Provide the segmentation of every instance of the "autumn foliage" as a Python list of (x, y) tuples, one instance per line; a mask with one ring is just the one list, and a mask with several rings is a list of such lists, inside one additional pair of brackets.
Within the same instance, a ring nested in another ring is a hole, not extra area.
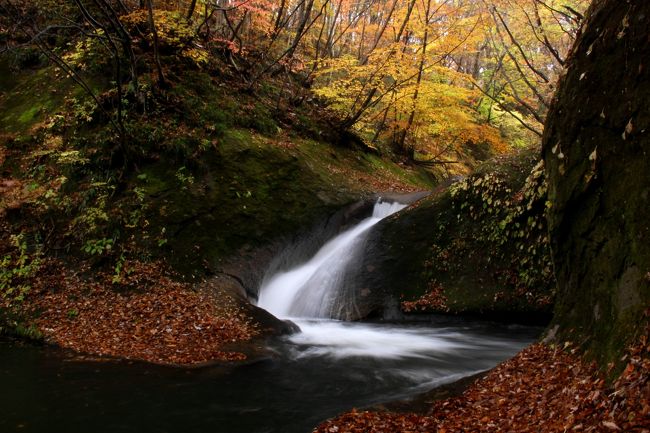
[(430, 290), (425, 293), (417, 299), (413, 301), (401, 301), (401, 310), (406, 313), (417, 312), (443, 312), (448, 310), (447, 303), (447, 299), (444, 294), (444, 290), (442, 286), (432, 283), (430, 286)]
[[(3, 10), (9, 19), (0, 22), (0, 28), (20, 42), (32, 41), (59, 65), (62, 61), (38, 29), (55, 29), (73, 20), (81, 20), (79, 38), (101, 42), (104, 60), (110, 59), (116, 69), (116, 83), (127, 92), (139, 93), (139, 75), (156, 69), (160, 86), (174, 77), (164, 56), (179, 52), (200, 67), (217, 58), (225, 62), (251, 93), (263, 85), (265, 77), (291, 74), (299, 78), (335, 116), (337, 128), (354, 131), (366, 144), (409, 157), (412, 161), (449, 163), (483, 145), (501, 153), (513, 144), (522, 144), (538, 139), (554, 87), (579, 29), (588, 0), (486, 0), (437, 1), (361, 0), (264, 0), (209, 2), (201, 0), (143, 2), (102, 0), (103, 9), (80, 1), (77, 8), (60, 8), (46, 0), (35, 2), (16, 1)], [(35, 16), (36, 27), (24, 25), (18, 17), (27, 14)], [(74, 76), (75, 65), (71, 67), (67, 71)], [(115, 123), (122, 123), (119, 112)]]

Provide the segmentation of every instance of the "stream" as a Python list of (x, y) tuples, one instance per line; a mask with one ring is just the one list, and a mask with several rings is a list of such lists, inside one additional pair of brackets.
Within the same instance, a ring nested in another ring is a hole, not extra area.
[(376, 223), (405, 206), (394, 203), (377, 202), (372, 215), (330, 240), (312, 257), (292, 267), (269, 274), (261, 286), (258, 305), (283, 318), (292, 319), (302, 332), (268, 341), (271, 356), (246, 365), (181, 369), (134, 362), (94, 359), (51, 347), (37, 346), (11, 340), (0, 340), (0, 432), (123, 432), (308, 433), (321, 421), (354, 407), (361, 408), (384, 402), (411, 398), (436, 387), (491, 368), (514, 355), (539, 335), (541, 328), (497, 324), (434, 316), (415, 323), (350, 322), (334, 320), (341, 305), (356, 301), (344, 295), (345, 276), (355, 271), (354, 261), (363, 253), (364, 239)]
[(0, 339), (0, 432), (122, 432), (307, 433), (323, 420), (349, 409), (409, 397), (481, 370), (487, 369), (512, 356), (536, 337), (541, 329), (442, 319), (436, 323), (402, 325), (299, 322), (305, 333), (270, 342), (278, 356), (252, 364), (227, 368), (180, 369), (122, 361), (93, 361), (63, 350)]

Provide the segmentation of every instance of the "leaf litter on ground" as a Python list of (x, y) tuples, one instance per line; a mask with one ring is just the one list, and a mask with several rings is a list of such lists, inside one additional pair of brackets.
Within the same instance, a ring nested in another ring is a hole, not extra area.
[(82, 278), (81, 273), (69, 271), (59, 261), (48, 259), (42, 264), (40, 273), (32, 280), (32, 289), (21, 307), (34, 318), (33, 323), (43, 335), (46, 341), (83, 353), (139, 360), (163, 364), (193, 365), (217, 361), (240, 361), (246, 358), (245, 354), (223, 349), (229, 344), (249, 340), (259, 333), (248, 317), (234, 302), (229, 304), (204, 291), (195, 291), (189, 284), (176, 281), (164, 272), (160, 263), (130, 263), (131, 273), (118, 285), (111, 282), (111, 275), (90, 279)]

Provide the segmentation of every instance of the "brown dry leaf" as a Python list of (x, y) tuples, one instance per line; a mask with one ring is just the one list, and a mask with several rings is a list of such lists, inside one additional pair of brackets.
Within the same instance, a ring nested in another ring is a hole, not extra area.
[(621, 431), (621, 428), (613, 422), (609, 421), (603, 421), (602, 424), (609, 429), (619, 431)]

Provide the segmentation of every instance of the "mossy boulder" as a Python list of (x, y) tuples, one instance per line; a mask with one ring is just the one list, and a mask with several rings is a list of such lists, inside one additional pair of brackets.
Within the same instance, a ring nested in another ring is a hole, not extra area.
[(175, 158), (163, 157), (140, 168), (140, 172), (132, 176), (128, 188), (139, 193), (142, 198), (142, 212), (146, 227), (141, 232), (138, 240), (143, 249), (168, 262), (190, 281), (217, 273), (225, 273), (238, 278), (251, 296), (255, 296), (260, 281), (271, 262), (287, 246), (316, 231), (316, 227), (331, 225), (342, 208), (373, 196), (374, 185), (367, 183), (368, 179), (380, 184), (398, 182), (401, 187), (425, 189), (430, 185), (415, 172), (405, 170), (383, 173), (375, 173), (377, 165), (392, 165), (379, 157), (306, 139), (294, 137), (289, 146), (279, 141), (280, 137), (269, 137), (244, 129), (229, 129), (212, 142), (201, 158), (180, 167)]
[(650, 3), (637, 0), (624, 2), (624, 7), (618, 1), (597, 1), (592, 5), (582, 34), (577, 41), (548, 118), (543, 143), (544, 158), (548, 169), (550, 210), (549, 217), (551, 239), (558, 286), (558, 297), (551, 334), (558, 338), (574, 340), (604, 365), (621, 357), (625, 347), (642, 327), (650, 300), (650, 110), (650, 46), (648, 42), (648, 26), (650, 22)]
[(546, 192), (542, 166), (538, 161), (538, 151), (528, 149), (511, 156), (501, 157), (485, 165), (473, 175), (439, 191), (379, 223), (367, 241), (366, 257), (360, 265), (359, 273), (351, 289), (350, 298), (356, 300), (355, 308), (348, 313), (350, 319), (376, 314), (386, 317), (400, 317), (404, 313), (436, 313), (469, 314), (509, 321), (537, 322), (548, 320), (553, 300), (553, 281), (544, 214)]

